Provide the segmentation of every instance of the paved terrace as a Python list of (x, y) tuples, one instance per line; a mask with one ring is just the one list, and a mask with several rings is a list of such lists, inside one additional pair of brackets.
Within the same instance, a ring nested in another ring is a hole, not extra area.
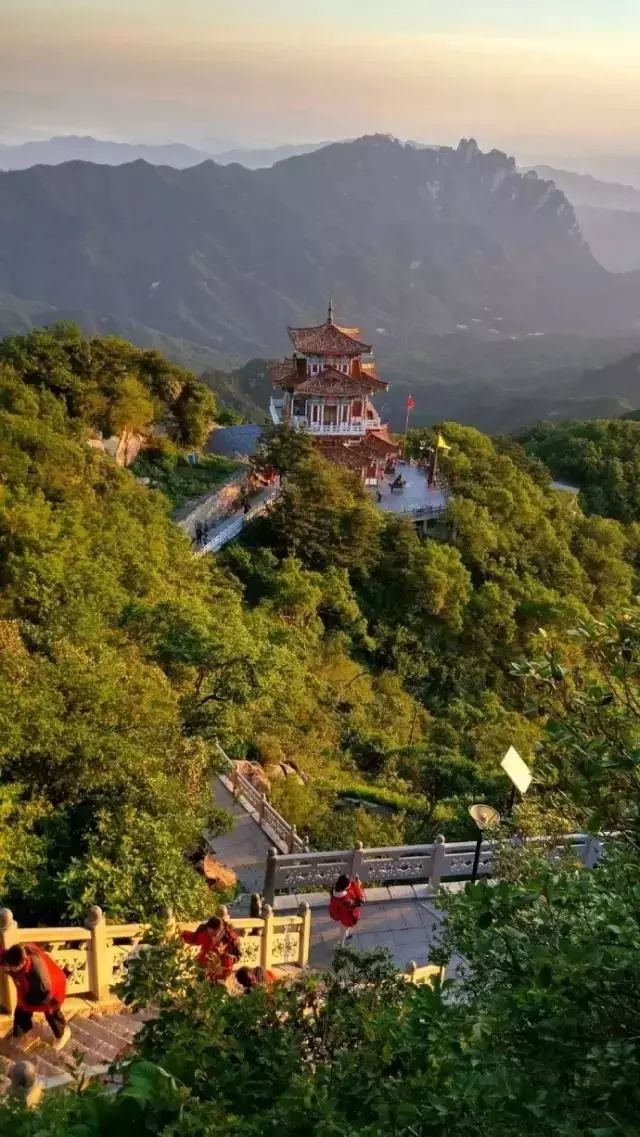
[[(366, 889), (367, 901), (363, 907), (362, 918), (350, 944), (358, 950), (367, 950), (380, 947), (390, 950), (398, 967), (403, 969), (410, 960), (420, 965), (427, 962), (430, 945), (441, 919), (429, 899), (428, 885), (404, 885)], [(248, 909), (248, 893), (262, 891), (266, 858), (271, 842), (248, 813), (216, 779), (214, 795), (216, 805), (228, 811), (234, 817), (234, 829), (229, 835), (211, 839), (212, 848), (217, 858), (235, 871), (244, 894), (232, 907), (232, 914), (241, 914)], [(328, 894), (323, 892), (275, 897), (275, 912), (294, 911), (302, 900), (312, 907), (312, 938), (310, 960), (312, 966), (324, 967), (330, 963), (335, 947), (341, 938), (343, 930), (331, 920), (328, 914)]]
[[(381, 502), (377, 501), (375, 487), (371, 491), (371, 496), (381, 510), (397, 514), (411, 513), (419, 515), (422, 511), (426, 515), (442, 510), (446, 505), (446, 498), (442, 490), (429, 488), (424, 470), (410, 464), (397, 461), (395, 474), (391, 477), (385, 477), (380, 484)], [(407, 484), (403, 490), (391, 492), (390, 483), (401, 473)]]

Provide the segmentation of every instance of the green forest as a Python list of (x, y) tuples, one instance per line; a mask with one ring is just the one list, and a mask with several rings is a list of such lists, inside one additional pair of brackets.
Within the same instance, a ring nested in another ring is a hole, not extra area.
[[(203, 826), (221, 833), (230, 819), (210, 805), (217, 739), (231, 756), (263, 764), (278, 807), (318, 849), (470, 836), (469, 802), (485, 799), (508, 816), (510, 787), (498, 763), (512, 744), (533, 768), (534, 786), (508, 822), (530, 834), (583, 830), (618, 834), (594, 872), (504, 843), (496, 884), (447, 897), (448, 925), (439, 958), (462, 957), (470, 963), (464, 998), (404, 983), (385, 956), (336, 952), (333, 972), (245, 998), (231, 998), (199, 977), (176, 942), (157, 947), (131, 975), (126, 997), (160, 1012), (143, 1030), (116, 1097), (89, 1090), (49, 1096), (36, 1112), (12, 1102), (0, 1105), (0, 1129), (22, 1137), (101, 1137), (111, 1134), (369, 1137), (635, 1137), (638, 1117), (640, 990), (640, 612), (636, 600), (640, 529), (633, 509), (632, 421), (542, 427), (520, 440), (489, 437), (454, 423), (439, 424), (451, 448), (442, 466), (452, 494), (440, 540), (420, 540), (409, 522), (380, 513), (353, 476), (321, 459), (306, 436), (279, 429), (266, 439), (255, 465), (279, 471), (283, 489), (275, 507), (218, 556), (197, 557), (171, 517), (176, 487), (121, 467), (89, 443), (96, 433), (138, 431), (148, 436), (143, 462), (170, 465), (204, 441), (217, 407), (193, 375), (118, 340), (84, 337), (67, 325), (3, 341), (0, 351), (0, 895), (22, 924), (82, 921), (90, 904), (102, 906), (109, 920), (151, 919), (170, 906), (178, 917), (201, 917), (212, 899), (186, 856), (198, 847)], [(551, 472), (581, 485), (581, 497), (552, 489)], [(433, 436), (420, 430), (407, 439), (414, 453)], [(600, 468), (603, 495), (589, 497)]]
[(632, 412), (621, 418), (589, 421), (570, 421), (553, 425), (541, 423), (521, 435), (520, 440), (527, 453), (544, 464), (558, 478), (565, 479), (580, 489), (580, 501), (585, 512), (613, 518), (628, 524), (640, 522), (640, 413)]
[[(321, 460), (307, 438), (283, 431), (268, 439), (256, 462), (275, 467), (284, 479), (278, 506), (217, 558), (196, 558), (170, 515), (171, 499), (86, 444), (95, 429), (141, 429), (151, 416), (173, 422), (174, 448), (201, 444), (215, 406), (193, 376), (115, 339), (86, 340), (66, 326), (4, 341), (0, 348), (0, 583), (2, 606), (0, 781), (5, 836), (0, 843), (0, 888), (22, 921), (77, 918), (94, 902), (116, 920), (152, 915), (168, 904), (181, 916), (199, 912), (204, 888), (183, 855), (196, 847), (203, 825), (224, 826), (224, 816), (210, 816), (208, 781), (219, 741), (231, 756), (258, 760), (272, 775), (272, 799), (316, 848), (428, 841), (442, 831), (450, 840), (472, 835), (468, 802), (487, 799), (504, 812), (511, 788), (498, 763), (511, 744), (535, 767), (555, 760), (549, 733), (552, 690), (529, 673), (543, 665), (599, 683), (598, 638), (576, 632), (632, 608), (636, 591), (637, 527), (581, 511), (573, 496), (551, 490), (549, 475), (513, 441), (490, 438), (450, 422), (443, 426), (451, 448), (445, 472), (452, 491), (447, 540), (421, 542), (408, 522), (380, 514), (352, 475)], [(575, 772), (558, 761), (553, 779), (521, 807), (519, 821), (536, 831), (551, 803), (564, 830), (588, 825), (589, 815), (567, 795)], [(284, 764), (298, 776), (276, 777)]]

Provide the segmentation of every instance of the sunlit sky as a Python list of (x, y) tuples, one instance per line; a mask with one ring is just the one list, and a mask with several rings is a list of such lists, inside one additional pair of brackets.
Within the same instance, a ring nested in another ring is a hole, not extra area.
[(483, 146), (495, 145), (521, 156), (636, 151), (640, 106), (640, 0), (317, 0), (106, 0), (0, 0), (0, 141), (12, 142), (64, 133), (80, 133), (129, 141), (184, 141), (210, 147), (314, 141), (380, 131), (425, 142), (452, 143), (473, 134)]

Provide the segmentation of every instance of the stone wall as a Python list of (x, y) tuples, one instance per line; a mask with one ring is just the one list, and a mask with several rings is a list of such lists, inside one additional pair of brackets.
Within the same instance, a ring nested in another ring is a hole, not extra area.
[(221, 520), (232, 512), (239, 496), (241, 484), (246, 477), (246, 470), (235, 474), (215, 491), (210, 491), (198, 499), (188, 502), (174, 513), (174, 519), (187, 535), (195, 539), (195, 524), (214, 524)]

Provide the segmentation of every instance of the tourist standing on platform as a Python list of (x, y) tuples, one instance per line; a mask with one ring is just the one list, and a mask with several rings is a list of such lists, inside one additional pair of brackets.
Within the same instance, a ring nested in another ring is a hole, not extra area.
[(42, 1013), (55, 1036), (54, 1049), (61, 1050), (72, 1037), (62, 1009), (66, 994), (66, 974), (50, 955), (31, 943), (23, 945), (17, 944), (5, 949), (0, 959), (0, 966), (13, 979), (17, 992), (17, 1006), (14, 1014), (13, 1037), (19, 1040), (33, 1028), (33, 1013)]
[(231, 973), (240, 956), (239, 938), (232, 926), (220, 917), (214, 916), (203, 923), (193, 932), (186, 931), (179, 934), (185, 943), (199, 948), (197, 962), (205, 970), (207, 978), (214, 982), (225, 982)]
[(365, 899), (365, 894), (358, 877), (351, 878), (343, 874), (337, 880), (331, 891), (329, 906), (329, 914), (331, 918), (345, 929), (341, 942), (343, 946), (350, 938), (353, 932), (353, 928), (358, 924), (361, 913), (361, 906)]

